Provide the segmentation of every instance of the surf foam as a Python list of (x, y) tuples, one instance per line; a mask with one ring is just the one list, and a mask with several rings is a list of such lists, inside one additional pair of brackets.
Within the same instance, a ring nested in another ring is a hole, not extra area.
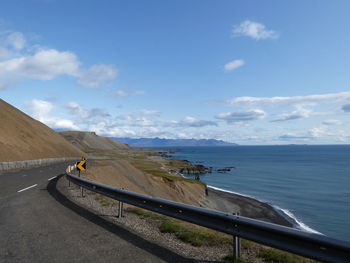
[(318, 234), (323, 235), (322, 233), (308, 226), (304, 223), (298, 219), (297, 218), (293, 213), (286, 209), (281, 208), (277, 206), (273, 205), (273, 207), (277, 210), (279, 210), (294, 221), (298, 229), (306, 232)]
[(313, 229), (298, 219), (296, 217), (293, 213), (286, 209), (281, 208), (275, 205), (273, 205), (265, 201), (259, 200), (258, 198), (244, 194), (239, 193), (212, 186), (208, 185), (208, 189), (209, 188), (219, 191), (233, 194), (258, 200), (258, 201), (266, 203), (270, 205), (277, 211), (283, 214), (281, 215), (284, 216), (291, 221), (296, 228), (305, 232), (324, 235), (323, 234)]

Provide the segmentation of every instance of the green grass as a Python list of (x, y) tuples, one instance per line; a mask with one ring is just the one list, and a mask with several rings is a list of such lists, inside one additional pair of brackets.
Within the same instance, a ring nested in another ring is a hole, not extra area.
[(204, 182), (196, 180), (181, 177), (173, 176), (169, 175), (167, 172), (159, 170), (146, 170), (145, 172), (149, 173), (155, 176), (162, 177), (170, 181), (183, 181), (185, 182), (198, 184), (203, 186), (206, 187), (206, 185)]
[(200, 227), (191, 226), (171, 219), (163, 220), (163, 221), (159, 228), (162, 233), (173, 233), (179, 240), (197, 247), (204, 245), (213, 246), (233, 241), (229, 238), (226, 238), (220, 235), (213, 231)]
[(167, 217), (163, 215), (151, 212), (150, 211), (135, 207), (130, 207), (126, 210), (128, 211), (138, 215), (144, 218), (150, 218), (156, 220), (166, 220)]
[(201, 227), (195, 226), (161, 215), (138, 208), (134, 207), (135, 208), (128, 208), (128, 211), (136, 214), (144, 218), (149, 218), (161, 221), (159, 228), (160, 232), (165, 233), (171, 233), (175, 235), (178, 239), (197, 247), (202, 245), (213, 246), (232, 242), (232, 238), (222, 234), (220, 234), (215, 231), (211, 230)]
[(174, 221), (167, 219), (165, 219), (160, 226), (159, 229), (162, 233), (176, 233), (180, 231), (182, 231), (183, 227), (178, 223), (177, 223)]
[(200, 246), (204, 245), (213, 246), (222, 244), (227, 242), (231, 242), (231, 240), (226, 239), (213, 232), (203, 228), (195, 228), (193, 229), (185, 229), (181, 231), (179, 231), (175, 233), (178, 238), (183, 241), (191, 244), (194, 246)]
[(254, 243), (251, 241), (243, 239), (241, 239), (241, 247), (244, 249), (250, 249), (254, 247), (255, 245), (256, 247), (256, 243)]
[(274, 263), (315, 263), (316, 261), (309, 259), (296, 255), (286, 252), (282, 251), (272, 248), (267, 248), (269, 249), (265, 249), (261, 250), (258, 256), (269, 262)]
[(153, 170), (144, 170), (145, 172), (153, 175), (156, 176), (166, 177), (170, 175), (165, 171), (163, 170), (157, 170), (151, 169)]
[(103, 196), (99, 194), (96, 194), (95, 196), (95, 200), (99, 202), (102, 206), (107, 207), (107, 206), (111, 206), (113, 205), (115, 201), (113, 199)]
[[(181, 160), (172, 159), (168, 160), (163, 159), (157, 161), (151, 160), (147, 158), (143, 155), (139, 155), (131, 161), (131, 164), (144, 172), (151, 174), (151, 175), (165, 178), (171, 181), (184, 181), (186, 182), (199, 184), (205, 186), (206, 186), (206, 184), (200, 181), (191, 179), (174, 176), (172, 176), (166, 171), (169, 170), (175, 170), (186, 167), (193, 167), (193, 165), (188, 163)], [(167, 170), (160, 170), (161, 166), (162, 168), (161, 162), (163, 165)]]

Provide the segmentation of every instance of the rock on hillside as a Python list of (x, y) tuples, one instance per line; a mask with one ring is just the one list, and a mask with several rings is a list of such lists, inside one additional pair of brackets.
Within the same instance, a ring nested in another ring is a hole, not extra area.
[(126, 149), (130, 148), (128, 146), (124, 144), (111, 139), (99, 136), (94, 132), (69, 131), (65, 131), (67, 132), (60, 132), (60, 133), (64, 138), (83, 151), (89, 151), (89, 149), (110, 150), (115, 150)]
[(85, 154), (75, 147), (57, 133), (42, 123), (30, 117), (4, 101), (0, 99), (0, 162), (12, 161), (31, 160), (45, 158), (74, 157), (80, 157)]

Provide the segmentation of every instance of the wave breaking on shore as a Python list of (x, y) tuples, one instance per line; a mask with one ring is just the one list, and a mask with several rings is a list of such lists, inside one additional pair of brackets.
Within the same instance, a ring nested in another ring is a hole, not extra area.
[(287, 209), (284, 209), (279, 207), (275, 205), (272, 205), (276, 210), (284, 214), (282, 215), (285, 216), (289, 219), (293, 221), (293, 225), (295, 225), (297, 229), (307, 232), (317, 234), (323, 235), (322, 233), (308, 226), (297, 218), (294, 214)]
[(207, 187), (215, 190), (228, 193), (257, 200), (258, 201), (269, 205), (274, 209), (282, 216), (292, 224), (294, 228), (298, 229), (305, 232), (324, 235), (323, 234), (313, 229), (298, 219), (296, 217), (293, 213), (286, 209), (281, 208), (275, 205), (274, 205), (262, 200), (259, 200), (258, 198), (244, 194), (239, 193), (237, 192), (231, 191), (216, 187), (208, 185)]

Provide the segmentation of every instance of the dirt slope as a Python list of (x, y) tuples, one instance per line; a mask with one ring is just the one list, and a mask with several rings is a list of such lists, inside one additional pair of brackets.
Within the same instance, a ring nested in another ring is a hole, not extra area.
[(60, 134), (73, 144), (80, 149), (84, 151), (88, 151), (92, 149), (105, 150), (115, 150), (126, 149), (130, 148), (128, 146), (124, 144), (111, 139), (99, 136), (94, 132), (69, 131), (65, 132), (60, 132)]
[[(184, 179), (173, 172), (189, 164), (180, 160), (161, 158), (158, 151), (143, 149), (135, 149), (122, 145), (115, 145), (113, 140), (101, 137), (93, 133), (79, 132), (66, 132), (65, 135), (75, 135), (68, 138), (70, 141), (75, 140), (75, 144), (80, 146), (83, 149), (88, 149), (89, 156), (87, 162), (87, 171), (81, 173), (82, 176), (90, 180), (113, 186), (127, 190), (165, 199), (188, 204), (205, 207), (229, 213), (240, 212), (241, 215), (287, 226), (291, 226), (289, 222), (280, 215), (269, 205), (247, 197), (237, 195), (229, 194), (209, 188), (206, 193), (205, 185), (197, 181)], [(112, 145), (104, 144), (106, 143), (112, 143)]]
[(133, 149), (124, 144), (105, 137), (99, 136), (92, 132), (69, 131), (60, 133), (63, 137), (82, 150), (89, 154), (87, 162), (88, 169), (82, 175), (90, 180), (136, 192), (179, 202), (196, 205), (200, 205), (205, 193), (204, 186), (196, 183), (192, 183), (181, 180), (172, 180), (163, 176), (155, 176), (148, 172), (138, 168), (133, 165), (135, 163), (147, 170), (154, 170), (160, 172), (164, 172), (162, 162), (163, 158), (150, 158), (147, 152), (140, 149)]
[(117, 187), (127, 190), (144, 194), (151, 196), (199, 206), (204, 204), (205, 200), (204, 189), (203, 185), (177, 180), (172, 180), (162, 177), (155, 176), (145, 173), (134, 167), (126, 160), (99, 160), (89, 161), (89, 165), (87, 171), (82, 174), (82, 176), (90, 180)]
[(9, 161), (13, 161), (30, 160), (44, 158), (73, 157), (80, 157), (85, 154), (75, 147), (57, 133), (42, 123), (35, 120), (17, 109), (4, 101), (0, 99), (0, 162)]

